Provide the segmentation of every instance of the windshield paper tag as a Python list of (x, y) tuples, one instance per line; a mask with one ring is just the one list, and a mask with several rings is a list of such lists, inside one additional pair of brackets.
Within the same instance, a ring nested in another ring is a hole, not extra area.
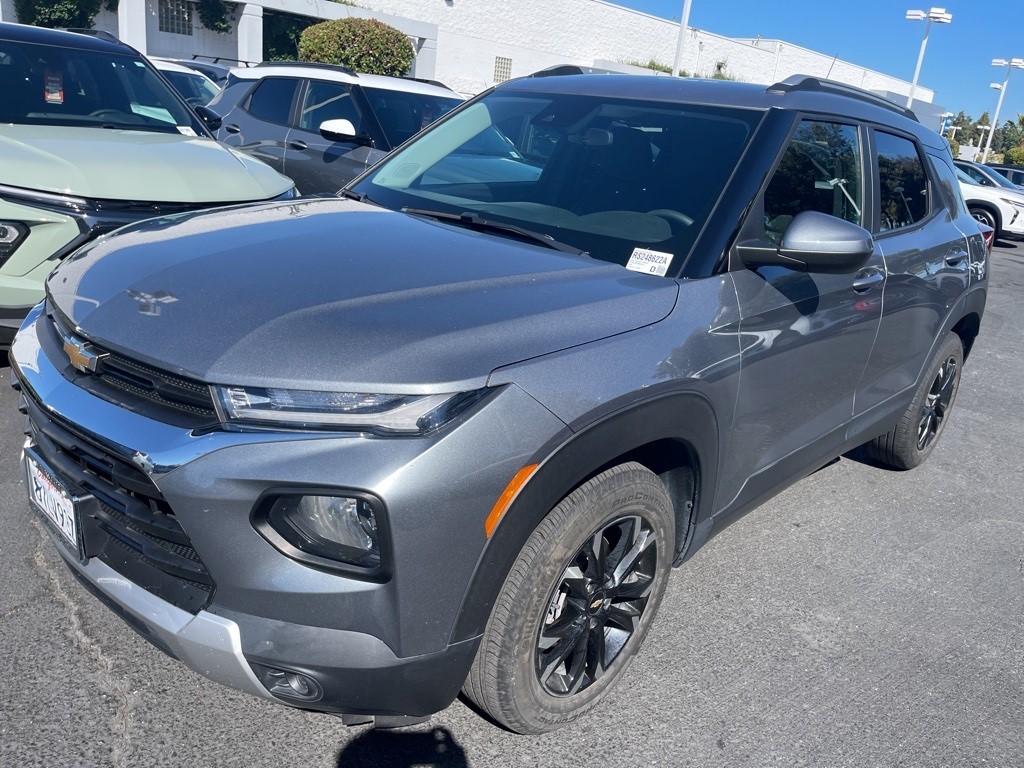
[(635, 248), (625, 268), (638, 272), (660, 276), (666, 275), (674, 254), (641, 248)]
[(191, 127), (185, 126), (177, 126), (177, 130), (183, 135), (191, 137), (197, 137), (196, 133)]
[(62, 73), (59, 71), (49, 70), (45, 70), (44, 75), (44, 98), (46, 103), (55, 104), (64, 104), (64, 99)]

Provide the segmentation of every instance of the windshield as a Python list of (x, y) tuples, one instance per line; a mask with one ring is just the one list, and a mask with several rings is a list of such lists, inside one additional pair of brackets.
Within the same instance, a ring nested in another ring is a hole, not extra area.
[(957, 166), (955, 169), (958, 180), (962, 183), (976, 186), (980, 186), (980, 184), (968, 175), (961, 169)]
[(512, 224), (545, 235), (599, 259), (625, 265), (637, 249), (658, 251), (659, 258), (669, 257), (668, 275), (677, 270), (717, 201), (762, 113), (756, 111), (564, 94), (536, 94), (496, 90), (424, 134), (353, 188), (375, 202), (393, 209), (412, 208), (458, 214), (471, 213), (485, 220)]
[(23, 124), (104, 127), (195, 134), (205, 132), (184, 104), (139, 55), (104, 52), (0, 40), (0, 122)]
[(375, 88), (363, 87), (363, 92), (377, 118), (391, 146), (396, 147), (403, 143), (424, 128), (462, 103), (458, 97), (447, 98), (409, 92)]
[(994, 170), (990, 169), (986, 169), (985, 176), (995, 183), (996, 185), (1016, 191), (1020, 191), (1018, 187), (1001, 174)]
[(163, 71), (164, 75), (178, 93), (192, 106), (206, 106), (219, 92), (219, 88), (206, 77), (198, 73), (188, 73), (168, 71)]

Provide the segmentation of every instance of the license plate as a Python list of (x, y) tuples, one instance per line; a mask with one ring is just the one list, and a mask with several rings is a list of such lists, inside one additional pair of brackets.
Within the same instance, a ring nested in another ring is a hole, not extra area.
[(58, 530), (77, 553), (79, 549), (77, 519), (74, 499), (58, 480), (38, 461), (26, 452), (25, 458), (27, 467), (26, 480), (30, 501)]

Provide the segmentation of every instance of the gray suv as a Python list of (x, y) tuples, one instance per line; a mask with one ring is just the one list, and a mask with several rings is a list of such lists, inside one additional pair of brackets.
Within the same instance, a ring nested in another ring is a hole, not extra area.
[(610, 75), (530, 77), (500, 85), (456, 110), (357, 180), (339, 199), (301, 200), (171, 216), (136, 224), (85, 247), (58, 267), (13, 344), (12, 364), (27, 422), (23, 466), (33, 507), (74, 574), (145, 637), (204, 676), (271, 701), (340, 715), (346, 723), (402, 724), (446, 708), (461, 691), (504, 727), (528, 734), (551, 730), (589, 711), (625, 672), (654, 619), (670, 573), (730, 522), (828, 461), (862, 444), (880, 465), (907, 470), (927, 458), (945, 427), (985, 307), (988, 255), (979, 227), (964, 208), (946, 143), (907, 112), (864, 92), (804, 77), (764, 86)]

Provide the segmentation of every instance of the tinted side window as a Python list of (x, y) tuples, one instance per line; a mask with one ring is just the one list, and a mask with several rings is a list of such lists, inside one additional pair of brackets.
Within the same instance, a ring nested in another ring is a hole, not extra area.
[(875, 135), (879, 171), (881, 220), (880, 231), (886, 231), (908, 226), (922, 219), (927, 215), (929, 208), (927, 177), (919, 154), (914, 143), (904, 138), (877, 131)]
[(299, 128), (307, 131), (318, 132), (321, 124), (327, 120), (344, 119), (350, 120), (358, 133), (362, 132), (360, 115), (353, 101), (349, 86), (345, 84), (310, 80), (304, 97), (299, 117)]
[(862, 224), (861, 152), (857, 127), (851, 125), (805, 120), (799, 126), (765, 192), (764, 199), (766, 238), (778, 244), (791, 220), (799, 213), (810, 210), (832, 215), (858, 225)]
[(286, 78), (267, 78), (261, 82), (249, 98), (246, 110), (253, 116), (266, 121), (282, 124), (288, 124), (295, 91), (299, 81), (294, 79)]

